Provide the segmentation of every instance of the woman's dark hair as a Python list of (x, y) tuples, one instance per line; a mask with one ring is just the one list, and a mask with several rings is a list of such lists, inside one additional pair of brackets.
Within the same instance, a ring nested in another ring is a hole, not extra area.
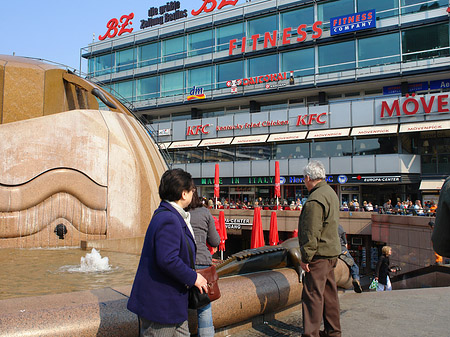
[(189, 206), (189, 209), (193, 209), (205, 206), (202, 201), (198, 195), (198, 193), (196, 189), (193, 194), (192, 200)]
[(191, 174), (181, 169), (170, 169), (165, 172), (162, 176), (159, 188), (159, 195), (162, 200), (177, 201), (181, 199), (183, 191), (189, 191), (196, 187), (195, 186)]

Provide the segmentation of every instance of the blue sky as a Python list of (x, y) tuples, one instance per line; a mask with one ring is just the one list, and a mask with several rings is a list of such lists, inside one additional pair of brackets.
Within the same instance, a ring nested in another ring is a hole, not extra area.
[[(134, 32), (140, 30), (140, 20), (148, 18), (147, 12), (149, 8), (163, 6), (167, 1), (161, 0), (153, 1), (101, 0), (85, 0), (71, 1), (49, 0), (5, 0), (0, 11), (1, 32), (0, 37), (0, 54), (32, 57), (44, 59), (63, 64), (78, 70), (80, 66), (80, 49), (92, 42), (94, 33), (96, 42), (99, 35), (104, 35), (107, 30), (106, 25), (110, 19), (115, 18), (120, 19), (121, 15), (135, 13), (132, 26)], [(181, 9), (187, 9), (189, 16), (192, 9), (199, 10), (204, 0), (179, 0), (181, 4)], [(86, 62), (82, 63), (82, 71), (86, 72)], [(241, 4), (244, 0), (239, 0), (237, 4)]]

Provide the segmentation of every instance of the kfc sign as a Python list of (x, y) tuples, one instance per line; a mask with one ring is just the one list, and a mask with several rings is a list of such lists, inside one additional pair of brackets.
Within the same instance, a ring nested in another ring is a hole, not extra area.
[(187, 136), (194, 135), (198, 135), (199, 133), (204, 134), (209, 134), (209, 131), (206, 129), (212, 124), (208, 124), (204, 125), (190, 126), (187, 128), (187, 132), (186, 134)]
[(409, 95), (407, 94), (404, 99), (397, 99), (392, 102), (390, 106), (387, 101), (383, 101), (382, 100), (380, 118), (392, 117), (411, 116), (423, 111), (426, 114), (433, 112), (441, 113), (450, 111), (448, 107), (448, 94), (441, 94), (429, 96), (421, 96), (417, 98), (415, 94)]
[(327, 113), (325, 112), (320, 114), (299, 115), (298, 114), (296, 126), (306, 125), (310, 125), (314, 122), (313, 121), (317, 123), (318, 124), (325, 124), (326, 122), (326, 120), (321, 119), (327, 117)]

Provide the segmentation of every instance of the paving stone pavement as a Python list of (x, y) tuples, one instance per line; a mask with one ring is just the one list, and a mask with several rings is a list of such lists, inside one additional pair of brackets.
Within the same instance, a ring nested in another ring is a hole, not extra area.
[[(450, 321), (450, 287), (443, 287), (439, 288), (430, 288), (399, 290), (379, 293), (371, 291), (357, 294), (352, 291), (347, 291), (340, 294), (340, 301), (342, 337), (414, 337), (418, 336), (435, 337), (450, 337), (449, 325)], [(229, 335), (233, 337), (286, 336), (301, 336), (302, 328), (301, 310), (291, 313), (279, 319), (272, 320), (264, 324), (256, 324), (250, 329)]]

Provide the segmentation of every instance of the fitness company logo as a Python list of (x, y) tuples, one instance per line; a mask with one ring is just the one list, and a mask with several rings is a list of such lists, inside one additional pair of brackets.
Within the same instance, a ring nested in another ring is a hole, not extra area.
[(376, 19), (375, 9), (337, 17), (335, 17), (330, 19), (330, 34), (335, 35), (362, 30), (373, 28), (376, 28)]

